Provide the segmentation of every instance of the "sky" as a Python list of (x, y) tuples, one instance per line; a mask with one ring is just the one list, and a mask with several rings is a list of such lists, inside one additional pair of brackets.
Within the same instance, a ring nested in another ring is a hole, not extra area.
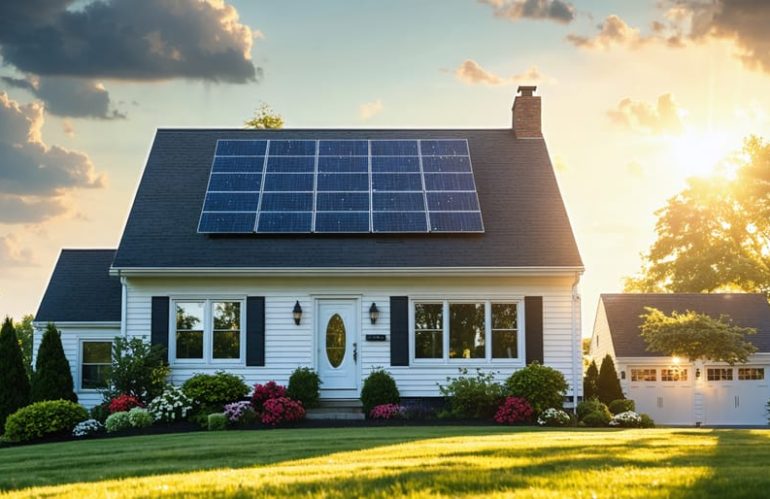
[(0, 313), (18, 317), (36, 310), (61, 248), (116, 248), (157, 127), (239, 127), (264, 102), (284, 117), (286, 127), (346, 127), (509, 128), (512, 102), (519, 84), (536, 84), (543, 101), (544, 134), (586, 269), (581, 283), (584, 337), (590, 335), (599, 293), (622, 291), (622, 279), (639, 271), (642, 255), (655, 239), (655, 212), (693, 176), (729, 172), (747, 135), (770, 136), (770, 3), (762, 0), (645, 0), (623, 1), (538, 0), (352, 0), (346, 1), (288, 0), (33, 0), (0, 3)]

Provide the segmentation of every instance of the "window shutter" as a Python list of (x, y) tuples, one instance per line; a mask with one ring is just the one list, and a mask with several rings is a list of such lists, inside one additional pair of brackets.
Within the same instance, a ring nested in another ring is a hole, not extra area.
[(543, 340), (543, 299), (539, 296), (527, 296), (525, 299), (525, 333), (526, 365), (536, 361), (542, 365), (544, 361)]
[(246, 310), (246, 366), (265, 366), (265, 297), (247, 297)]
[(395, 297), (390, 297), (390, 336), (391, 358), (391, 366), (409, 366), (409, 330), (408, 307), (408, 297), (397, 296)]
[(151, 312), (151, 345), (161, 345), (164, 349), (164, 360), (168, 363), (169, 331), (169, 314), (170, 302), (169, 297), (152, 297)]

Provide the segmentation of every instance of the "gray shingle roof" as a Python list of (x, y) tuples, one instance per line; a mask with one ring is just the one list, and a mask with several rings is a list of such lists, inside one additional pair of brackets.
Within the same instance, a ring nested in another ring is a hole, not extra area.
[(644, 307), (656, 308), (667, 314), (676, 311), (682, 313), (689, 311), (706, 314), (717, 319), (721, 315), (728, 315), (737, 326), (757, 328), (757, 334), (747, 337), (761, 352), (770, 352), (770, 307), (764, 294), (744, 294), (734, 293), (722, 294), (688, 293), (654, 294), (630, 293), (628, 294), (602, 294), (600, 298), (604, 305), (615, 352), (617, 357), (656, 356), (661, 354), (646, 351), (646, 344), (640, 335), (641, 315), (645, 313)]
[[(250, 130), (163, 129), (157, 132), (113, 265), (117, 268), (171, 268), (230, 267), (242, 268), (413, 267), (529, 267), (534, 266), (579, 267), (582, 263), (544, 141), (515, 139), (510, 130)], [(265, 235), (213, 236), (196, 233), (216, 141), (224, 138), (251, 139), (263, 138), (280, 139), (325, 138), (353, 139), (468, 138), (469, 145), (486, 233), (466, 234)]]
[(109, 270), (115, 254), (115, 250), (97, 250), (63, 249), (60, 255), (34, 320), (41, 322), (117, 322), (121, 320), (121, 287), (119, 278), (109, 276)]

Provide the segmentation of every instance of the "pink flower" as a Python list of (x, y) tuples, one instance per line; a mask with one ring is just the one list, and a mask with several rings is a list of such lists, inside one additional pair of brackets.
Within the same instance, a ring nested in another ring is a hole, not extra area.
[(397, 404), (382, 404), (374, 407), (370, 412), (369, 417), (372, 419), (381, 419), (386, 420), (398, 418), (402, 416), (404, 408)]
[(494, 418), (497, 423), (504, 424), (513, 424), (526, 422), (530, 421), (534, 411), (528, 401), (522, 398), (516, 397), (507, 397), (503, 403), (500, 406)]
[(252, 404), (257, 412), (261, 412), (266, 401), (273, 399), (284, 397), (286, 396), (286, 387), (279, 385), (274, 381), (270, 381), (265, 384), (256, 384), (254, 388), (254, 392), (252, 396)]
[(296, 422), (302, 420), (306, 414), (301, 402), (285, 397), (267, 399), (263, 404), (262, 423), (275, 426), (279, 424)]

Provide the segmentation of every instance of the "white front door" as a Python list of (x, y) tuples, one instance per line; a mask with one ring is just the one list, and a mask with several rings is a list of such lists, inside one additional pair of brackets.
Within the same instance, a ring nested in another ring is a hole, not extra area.
[(321, 387), (321, 397), (326, 398), (357, 398), (358, 378), (357, 374), (358, 354), (358, 342), (357, 301), (353, 299), (318, 300), (317, 341), (318, 349), (317, 353), (318, 365), (318, 371), (322, 382)]

